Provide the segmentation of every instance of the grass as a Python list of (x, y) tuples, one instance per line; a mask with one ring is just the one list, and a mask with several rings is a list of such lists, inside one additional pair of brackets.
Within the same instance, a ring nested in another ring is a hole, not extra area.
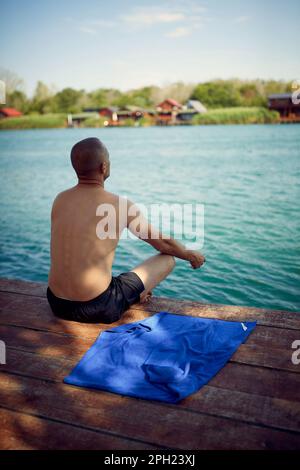
[(136, 126), (136, 122), (135, 120), (131, 118), (126, 118), (128, 119), (122, 119), (120, 122), (120, 126), (125, 127), (134, 127)]
[(263, 107), (233, 107), (231, 108), (226, 108), (212, 109), (207, 112), (208, 113), (196, 115), (193, 119), (193, 124), (253, 124), (274, 123), (279, 122), (279, 114), (275, 111), (270, 111)]
[(42, 115), (34, 114), (12, 118), (6, 118), (0, 119), (0, 130), (11, 129), (28, 129), (51, 128), (60, 128), (65, 127), (66, 123), (66, 114), (48, 114)]
[(98, 128), (106, 126), (104, 124), (108, 119), (104, 117), (100, 116), (98, 117), (91, 117), (86, 119), (81, 123), (81, 127), (88, 128)]
[(155, 119), (151, 116), (145, 116), (138, 120), (138, 125), (142, 127), (149, 127), (155, 125)]
[[(235, 107), (229, 108), (210, 109), (207, 113), (196, 115), (191, 122), (196, 125), (215, 124), (252, 124), (275, 123), (279, 122), (279, 114), (274, 111), (270, 111), (263, 107)], [(61, 128), (66, 127), (67, 114), (47, 114), (43, 115), (34, 114), (13, 118), (6, 118), (0, 119), (0, 130), (11, 129), (28, 129), (51, 128)], [(155, 123), (155, 119), (146, 117), (141, 119), (137, 123), (131, 118), (121, 121), (120, 125), (132, 127), (137, 125), (143, 127), (151, 126)], [(97, 119), (93, 117), (87, 119), (81, 123), (81, 127), (104, 127), (104, 122), (108, 119), (101, 116)]]

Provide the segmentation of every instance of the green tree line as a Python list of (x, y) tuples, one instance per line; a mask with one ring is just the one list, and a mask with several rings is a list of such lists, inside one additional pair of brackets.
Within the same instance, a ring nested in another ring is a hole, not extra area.
[(39, 80), (32, 97), (28, 97), (24, 90), (23, 81), (10, 72), (0, 70), (0, 79), (4, 80), (7, 86), (6, 106), (13, 107), (21, 111), (25, 114), (73, 113), (80, 112), (86, 108), (113, 106), (121, 108), (132, 105), (144, 108), (152, 108), (165, 98), (172, 98), (182, 103), (189, 99), (199, 100), (209, 109), (233, 107), (266, 107), (268, 94), (276, 93), (291, 92), (291, 82), (270, 80), (240, 80), (236, 79), (226, 80), (214, 80), (196, 84), (188, 84), (179, 82), (162, 87), (154, 86), (148, 86), (126, 91), (110, 88), (99, 88), (93, 91), (87, 91), (83, 89), (78, 90), (68, 87), (58, 91)]

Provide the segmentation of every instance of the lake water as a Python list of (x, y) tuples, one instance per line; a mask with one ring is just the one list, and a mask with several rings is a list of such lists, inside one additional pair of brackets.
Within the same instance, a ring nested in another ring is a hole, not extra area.
[[(69, 129), (21, 131), (0, 131), (1, 182), (1, 259), (0, 276), (46, 282), (49, 265), (49, 241), (50, 229), (49, 218), (52, 201), (58, 192), (77, 183), (69, 159), (70, 148), (77, 140), (94, 135), (102, 139), (110, 150), (111, 160), (111, 176), (107, 182), (107, 190), (122, 194), (139, 203), (203, 203), (205, 210), (205, 234), (203, 250), (208, 262), (201, 269), (194, 271), (186, 262), (179, 260), (173, 273), (155, 290), (154, 294), (206, 302), (294, 310), (300, 310), (300, 268), (299, 264), (300, 234), (300, 125), (254, 125), (250, 126), (209, 126), (149, 128)], [(113, 274), (129, 269), (154, 252), (152, 248), (141, 241), (123, 240), (117, 250)]]

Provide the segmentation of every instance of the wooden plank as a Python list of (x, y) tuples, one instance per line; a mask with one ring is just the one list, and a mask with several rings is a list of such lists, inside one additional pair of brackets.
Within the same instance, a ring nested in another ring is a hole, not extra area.
[[(213, 304), (205, 304), (197, 302), (185, 300), (174, 299), (163, 297), (153, 297), (148, 304), (136, 304), (132, 306), (132, 310), (142, 310), (145, 314), (149, 314), (160, 311), (167, 311), (174, 313), (195, 316), (218, 318), (233, 321), (258, 321), (258, 324), (286, 328), (300, 329), (300, 317), (299, 312), (294, 312), (247, 307), (243, 307), (231, 305)], [(27, 287), (27, 282), (18, 281), (6, 280), (1, 279), (0, 284), (2, 290), (0, 304), (6, 301), (6, 295), (5, 288), (10, 289), (10, 293), (18, 293), (23, 296), (30, 294), (41, 296), (40, 299), (44, 298), (46, 286), (41, 284), (31, 283)]]
[(114, 434), (139, 441), (147, 440), (148, 444), (156, 446), (161, 445), (169, 448), (192, 449), (294, 449), (300, 446), (300, 433), (282, 431), (232, 420), (187, 411), (176, 407), (153, 405), (145, 400), (142, 407), (140, 400), (121, 399), (118, 395), (101, 394), (93, 391), (83, 391), (75, 387), (66, 387), (62, 384), (51, 384), (24, 378), (20, 384), (20, 377), (7, 377), (3, 380), (0, 392), (1, 402), (10, 408), (49, 419), (102, 432), (113, 430)]
[(300, 433), (300, 403), (296, 402), (249, 393), (215, 387), (211, 385), (206, 385), (198, 392), (182, 401), (181, 406), (187, 408), (192, 411), (207, 413), (251, 423), (272, 427), (279, 429), (295, 431)]
[[(235, 363), (228, 363), (209, 383), (211, 386), (265, 396), (293, 401), (300, 402), (299, 390), (300, 384), (300, 375), (290, 372), (247, 365)], [(62, 351), (61, 357), (52, 357), (29, 352), (16, 350), (7, 348), (7, 364), (1, 366), (1, 371), (9, 372), (47, 380), (58, 381), (62, 381), (65, 376), (69, 374), (78, 361), (70, 355), (64, 355)]]
[[(54, 316), (45, 298), (33, 297), (19, 294), (3, 293), (2, 291), (0, 301), (0, 324), (14, 325), (21, 326), (26, 328), (57, 332), (57, 333), (94, 338), (95, 334), (99, 333), (100, 328), (107, 329), (124, 323), (128, 323), (141, 320), (150, 315), (142, 311), (129, 309), (122, 317), (121, 321), (110, 324), (89, 324), (62, 320)], [(4, 305), (1, 309), (2, 301)]]
[[(214, 387), (210, 385), (206, 385), (198, 392), (188, 397), (174, 406), (177, 410), (181, 409), (208, 414), (214, 416), (225, 417), (255, 424), (260, 424), (279, 429), (295, 431), (300, 433), (300, 403), (242, 392)], [(62, 389), (61, 396), (69, 396), (69, 393), (79, 394), (79, 398), (76, 398), (82, 406), (88, 406), (99, 409), (104, 406), (104, 413), (107, 406), (107, 400), (109, 403), (108, 407), (110, 410), (112, 399), (117, 407), (119, 403), (128, 410), (129, 415), (132, 408), (132, 401), (136, 402), (134, 407), (143, 422), (149, 419), (148, 414), (152, 416), (156, 415), (157, 402), (153, 403), (149, 401), (133, 400), (128, 397), (121, 397), (105, 391), (100, 391), (99, 393), (81, 388), (73, 392), (69, 392), (69, 387), (64, 386), (61, 382), (55, 382), (53, 379), (53, 384), (58, 384)], [(32, 389), (37, 390), (40, 386), (39, 382), (43, 383), (45, 387), (52, 387), (52, 384), (27, 377), (9, 375), (4, 373), (1, 379), (2, 389), (10, 390), (10, 397), (4, 401), (8, 405), (13, 406), (13, 401), (14, 387), (20, 386), (24, 394), (24, 384), (32, 382)], [(62, 407), (68, 407), (68, 401)], [(29, 398), (34, 392), (29, 392)], [(151, 407), (155, 408), (154, 412)], [(72, 390), (76, 387), (71, 387)]]
[(282, 371), (275, 369), (270, 369), (233, 363), (229, 363), (211, 380), (210, 385), (223, 388), (229, 388), (245, 392), (271, 397), (299, 402), (300, 400), (299, 390), (300, 384), (300, 375), (292, 372)]
[(47, 284), (42, 282), (38, 282), (26, 281), (15, 279), (0, 278), (0, 291), (9, 292), (18, 294), (22, 294), (34, 296), (45, 297), (46, 295)]
[[(0, 300), (0, 321), (2, 324), (17, 325), (26, 327), (59, 332), (65, 332), (69, 334), (87, 336), (89, 332), (99, 331), (99, 325), (105, 328), (117, 326), (124, 323), (128, 323), (141, 320), (155, 314), (145, 307), (143, 310), (132, 307), (124, 313), (120, 321), (109, 325), (101, 324), (86, 324), (62, 320), (55, 317), (51, 311), (46, 299), (38, 297), (34, 297), (18, 294), (6, 293), (2, 292)], [(260, 319), (256, 317), (258, 325), (267, 326), (273, 326), (275, 323), (277, 328), (284, 328), (298, 330), (300, 326), (300, 314), (298, 319), (296, 314), (288, 312), (286, 318), (276, 319), (271, 321), (267, 321), (265, 316)], [(231, 314), (221, 311), (217, 311), (206, 314), (198, 309), (198, 313), (193, 315), (236, 321), (246, 321), (247, 318), (238, 318)], [(2, 302), (4, 306), (1, 308)], [(245, 313), (244, 317), (248, 317)], [(273, 314), (272, 318), (275, 318)]]
[(49, 420), (15, 411), (0, 408), (0, 421), (1, 433), (0, 450), (83, 450), (87, 449), (94, 450), (116, 450), (158, 449), (162, 448), (158, 446), (154, 447), (146, 443), (129, 440), (120, 436), (115, 436), (112, 434), (97, 432), (66, 424)]
[(295, 373), (300, 374), (300, 369), (299, 365), (292, 363), (291, 359), (293, 350), (291, 348), (291, 342), (288, 349), (264, 349), (256, 345), (242, 344), (232, 357), (231, 356), (230, 362), (237, 362), (241, 364), (245, 364), (263, 367), (267, 367), (282, 370), (291, 371)]
[[(216, 318), (231, 321), (256, 321), (260, 325), (279, 327), (286, 328), (300, 329), (300, 317), (299, 312), (294, 312), (246, 307), (232, 305), (212, 304), (207, 304), (185, 300), (183, 301), (161, 297), (154, 297), (151, 301), (142, 308), (148, 312), (154, 312), (159, 310), (165, 310), (171, 313), (195, 316), (199, 317)], [(140, 304), (134, 304), (131, 309), (141, 309)]]
[[(290, 346), (295, 339), (295, 330), (286, 330), (261, 326), (257, 326), (247, 340), (246, 344), (242, 344), (229, 361), (234, 362), (293, 371), (300, 374), (300, 369), (299, 365), (293, 364), (291, 360), (291, 355), (293, 351)], [(96, 339), (99, 334), (105, 328), (99, 328), (99, 331), (89, 332), (88, 338), (73, 336), (66, 334), (59, 334), (52, 332), (44, 332), (7, 325), (0, 325), (0, 337), (6, 343), (7, 347), (34, 352), (41, 354), (57, 356), (71, 353), (73, 358), (79, 360), (83, 354), (87, 351)]]

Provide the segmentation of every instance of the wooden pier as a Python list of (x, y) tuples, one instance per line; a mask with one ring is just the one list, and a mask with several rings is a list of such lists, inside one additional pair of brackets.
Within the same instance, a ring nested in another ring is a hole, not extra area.
[[(300, 449), (300, 365), (293, 364), (291, 357), (293, 352), (292, 343), (300, 338), (300, 313), (208, 304), (154, 297), (148, 305), (136, 304), (124, 314), (121, 321), (110, 325), (98, 324), (94, 325), (69, 322), (55, 318), (51, 312), (45, 296), (46, 284), (1, 279), (0, 284), (0, 339), (6, 344), (6, 364), (0, 364), (0, 449), (129, 449), (176, 449), (190, 450), (197, 449)], [(103, 391), (85, 389), (66, 385), (62, 381), (95, 340), (100, 331), (124, 323), (140, 320), (162, 310), (178, 314), (238, 321), (257, 320), (257, 326), (248, 339), (238, 350), (224, 368), (202, 389), (175, 405), (123, 396)]]

